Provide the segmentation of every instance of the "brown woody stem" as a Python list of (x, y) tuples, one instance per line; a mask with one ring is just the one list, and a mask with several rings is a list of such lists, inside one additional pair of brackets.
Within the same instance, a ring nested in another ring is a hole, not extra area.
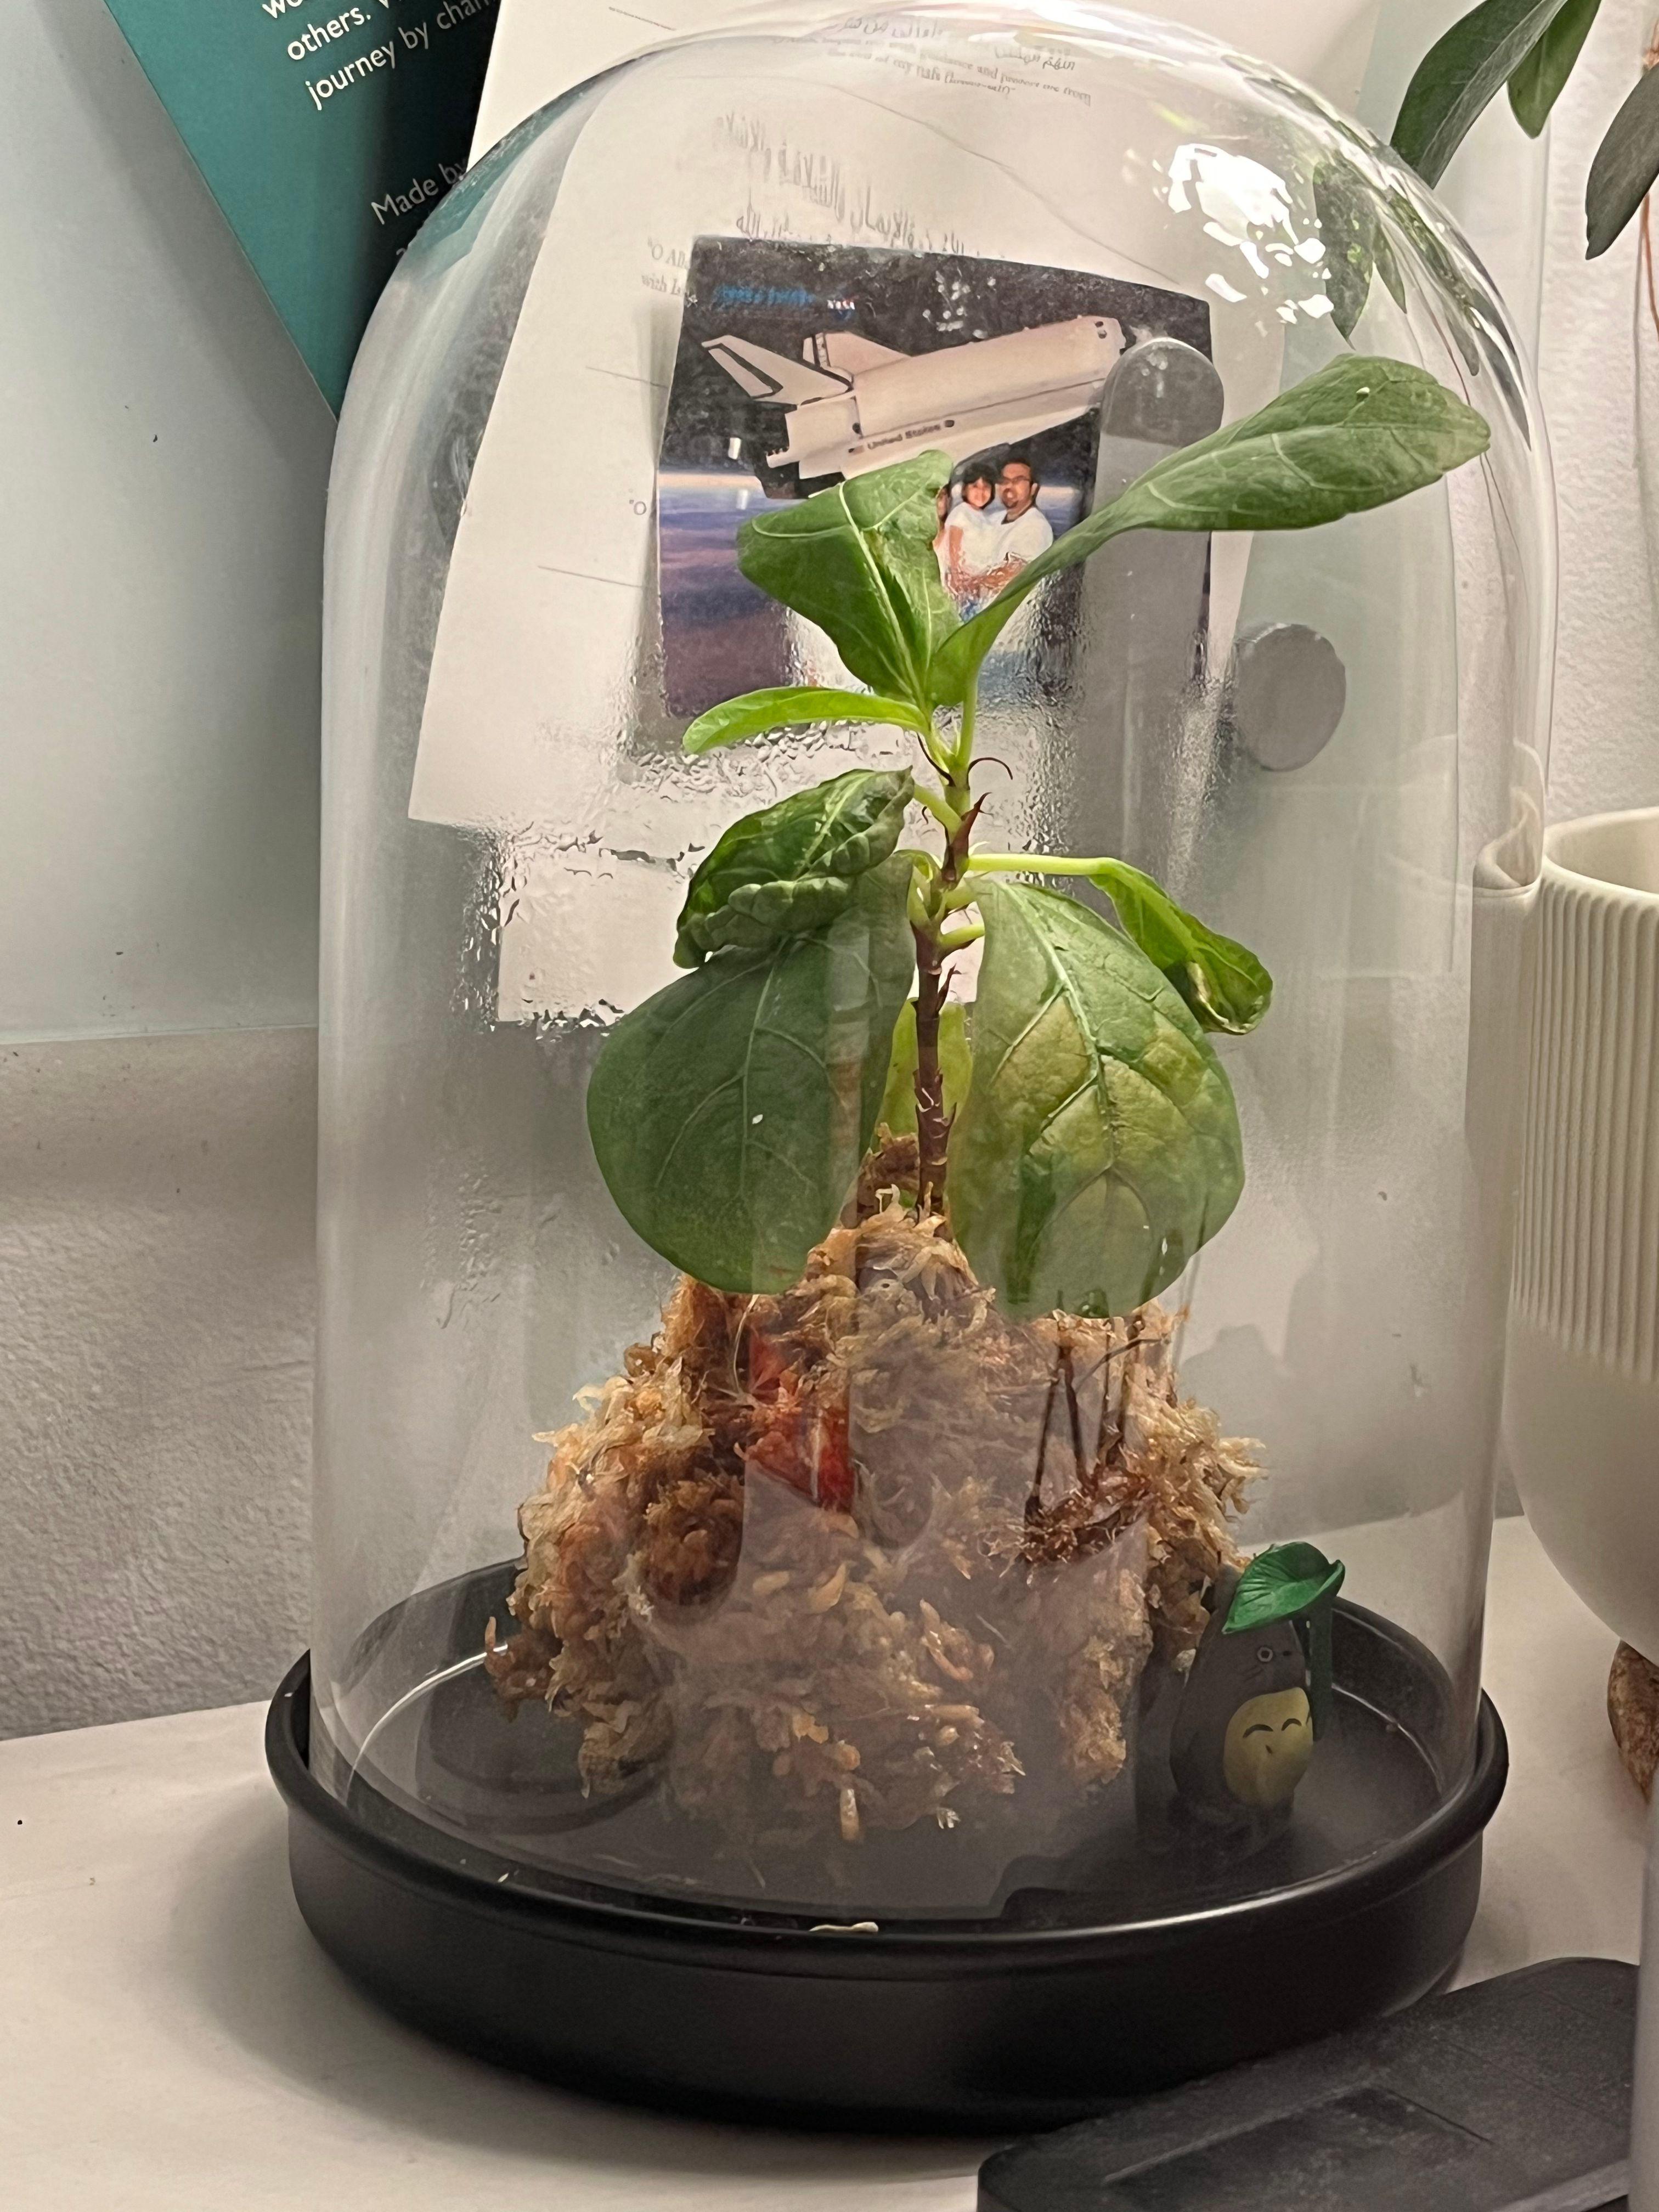
[(916, 1006), (917, 1062), (915, 1079), (919, 1160), (918, 1209), (922, 1214), (942, 1207), (950, 1124), (945, 1109), (943, 1074), (939, 1053), (939, 1022), (947, 989), (943, 952), (936, 927), (917, 927), (915, 932), (917, 951), (918, 986)]
[(930, 889), (927, 921), (912, 924), (917, 954), (918, 983), (916, 1004), (917, 1062), (915, 1079), (919, 1164), (917, 1204), (919, 1213), (945, 1211), (945, 1179), (951, 1118), (945, 1107), (939, 1043), (940, 1018), (949, 990), (945, 963), (952, 946), (947, 927), (950, 895), (962, 879), (978, 805), (971, 801), (964, 766), (947, 780), (946, 796), (959, 815), (958, 826), (950, 834), (939, 873)]

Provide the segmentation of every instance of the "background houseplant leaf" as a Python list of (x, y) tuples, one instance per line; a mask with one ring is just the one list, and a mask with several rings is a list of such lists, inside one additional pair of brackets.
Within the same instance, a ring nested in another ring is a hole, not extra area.
[[(908, 1000), (895, 1029), (891, 1060), (878, 1119), (893, 1135), (915, 1134), (917, 1127), (915, 1082), (917, 1066), (915, 1002)], [(939, 1054), (944, 1085), (944, 1105), (946, 1115), (954, 1114), (967, 1095), (971, 1075), (971, 1054), (968, 1033), (966, 1006), (952, 1000), (941, 1011), (939, 1027)]]
[(1070, 529), (978, 614), (948, 636), (935, 655), (932, 691), (941, 704), (960, 700), (992, 643), (1024, 599), (1047, 577), (1079, 563), (1117, 534), (1141, 527), (1193, 532), (1304, 528), (1382, 505), (1425, 486), (1486, 450), (1491, 434), (1482, 416), (1420, 368), (1386, 359), (1348, 355), (1297, 384), (1253, 415), (1163, 459), (1109, 503)]
[(1526, 58), (1562, 9), (1565, 0), (1482, 0), (1482, 3), (1456, 22), (1425, 54), (1409, 82), (1392, 135), (1393, 148), (1430, 186), (1437, 185), (1459, 144), (1487, 105)]
[(790, 796), (769, 808), (745, 816), (727, 828), (694, 874), (677, 922), (675, 961), (690, 968), (728, 945), (755, 951), (830, 922), (851, 901), (854, 879), (888, 858), (896, 846), (914, 787), (909, 772), (855, 769)]
[(1141, 951), (1088, 907), (1042, 889), (1000, 879), (985, 884), (977, 900), (988, 932), (975, 1008), (971, 1084), (951, 1138), (948, 1189), (952, 1228), (981, 1280), (997, 1286), (1009, 1311), (1021, 1316), (1059, 1308), (1091, 1316), (1127, 1312), (1168, 1285), (1233, 1210), (1244, 1181), (1241, 1139), (1232, 1091), (1210, 1044), (1180, 996)]
[(1404, 313), (1407, 303), (1404, 279), (1386, 231), (1379, 222), (1372, 239), (1372, 249), (1376, 273), (1396, 305)]
[(1586, 184), (1587, 257), (1595, 258), (1607, 250), (1638, 210), (1659, 173), (1659, 70), (1648, 70), (1643, 75), (1620, 107), (1595, 155)]
[(929, 452), (814, 494), (800, 504), (749, 519), (738, 532), (738, 566), (744, 575), (769, 595), (812, 621), (829, 635), (849, 672), (883, 694), (926, 706), (925, 677), (930, 657), (957, 621), (931, 547), (938, 531), (937, 493), (949, 477), (951, 463), (943, 453)]
[(788, 686), (761, 690), (726, 701), (698, 715), (687, 729), (681, 743), (685, 754), (695, 756), (781, 727), (828, 722), (878, 722), (902, 726), (925, 737), (930, 733), (929, 721), (912, 705), (877, 694), (814, 687)]
[(1377, 222), (1370, 191), (1348, 164), (1334, 159), (1319, 163), (1313, 178), (1315, 206), (1327, 262), (1326, 288), (1335, 326), (1345, 338), (1351, 337), (1367, 303), (1374, 264)]
[(1271, 976), (1255, 956), (1242, 945), (1213, 931), (1175, 902), (1151, 877), (1121, 861), (1104, 860), (1091, 879), (1113, 901), (1122, 929), (1172, 983), (1204, 1029), (1242, 1035), (1255, 1028), (1269, 1009), (1273, 988)]
[(759, 951), (726, 951), (659, 992), (616, 1024), (601, 1051), (587, 1090), (587, 1121), (597, 1161), (619, 1210), (642, 1239), (665, 1259), (717, 1288), (740, 1292), (781, 1291), (799, 1279), (810, 1249), (830, 1229), (853, 1185), (872, 1131), (891, 1054), (892, 1030), (915, 979), (915, 947), (905, 907), (913, 863), (899, 854), (857, 878), (848, 908), (831, 924)]
[(1600, 0), (1567, 0), (1508, 81), (1511, 110), (1528, 136), (1540, 135), (1552, 109), (1570, 76), (1599, 10)]
[(1313, 179), (1316, 208), (1327, 258), (1327, 286), (1335, 325), (1345, 337), (1351, 337), (1367, 304), (1373, 270), (1402, 312), (1406, 304), (1404, 286), (1399, 266), (1369, 186), (1348, 162), (1336, 157), (1319, 164)]

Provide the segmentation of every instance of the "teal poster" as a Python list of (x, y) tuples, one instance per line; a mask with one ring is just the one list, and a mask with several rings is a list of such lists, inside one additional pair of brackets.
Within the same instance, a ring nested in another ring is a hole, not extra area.
[(427, 214), (465, 169), (495, 24), (495, 0), (109, 0), (111, 9), (328, 401), (337, 412), (358, 341), (387, 276)]

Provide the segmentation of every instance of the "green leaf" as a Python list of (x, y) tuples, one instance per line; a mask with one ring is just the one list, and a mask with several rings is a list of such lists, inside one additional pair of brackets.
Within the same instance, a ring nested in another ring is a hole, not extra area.
[(910, 704), (876, 694), (811, 687), (781, 687), (755, 691), (723, 702), (699, 715), (689, 726), (681, 743), (685, 754), (695, 756), (784, 726), (835, 722), (897, 724), (927, 738), (932, 728), (927, 718)]
[(1311, 1714), (1316, 1738), (1325, 1735), (1330, 1723), (1334, 1705), (1331, 1607), (1346, 1576), (1343, 1563), (1328, 1561), (1316, 1547), (1304, 1542), (1293, 1542), (1267, 1548), (1251, 1560), (1237, 1586), (1222, 1630), (1224, 1635), (1237, 1634), (1286, 1620), (1298, 1620), (1308, 1664)]
[(1345, 338), (1351, 338), (1367, 302), (1376, 256), (1376, 213), (1370, 189), (1348, 163), (1334, 158), (1318, 164), (1312, 177), (1316, 211), (1327, 261), (1326, 288), (1335, 326)]
[(1459, 144), (1487, 105), (1518, 68), (1563, 9), (1564, 0), (1482, 0), (1482, 3), (1456, 22), (1425, 55), (1408, 85), (1391, 137), (1395, 151), (1431, 187), (1438, 183)]
[(1128, 1312), (1166, 1286), (1230, 1215), (1243, 1185), (1242, 1146), (1233, 1093), (1211, 1046), (1182, 1000), (1145, 955), (1091, 909), (1048, 891), (1004, 879), (986, 882), (977, 901), (988, 932), (975, 1008), (971, 1086), (951, 1135), (947, 1189), (953, 1230), (981, 1279), (994, 1285), (1016, 1316), (1061, 1309), (1094, 1316)]
[(1403, 313), (1407, 305), (1404, 281), (1386, 231), (1379, 222), (1373, 237), (1372, 246), (1376, 270), (1397, 307)]
[(1570, 76), (1599, 10), (1600, 0), (1567, 0), (1509, 80), (1510, 101), (1515, 116), (1529, 136), (1538, 137)]
[(732, 945), (754, 951), (828, 924), (849, 904), (855, 878), (887, 859), (896, 846), (914, 787), (909, 772), (856, 769), (792, 795), (770, 807), (743, 817), (726, 830), (695, 872), (677, 922), (676, 964), (695, 968), (708, 955)]
[(1336, 1595), (1346, 1572), (1342, 1563), (1330, 1561), (1312, 1544), (1297, 1541), (1272, 1547), (1255, 1555), (1245, 1570), (1236, 1589), (1222, 1630), (1230, 1636), (1297, 1616)]
[[(915, 1134), (917, 1126), (915, 1081), (918, 1061), (915, 1002), (911, 1000), (902, 1012), (894, 1035), (892, 1055), (878, 1120), (894, 1135)], [(944, 1106), (947, 1115), (954, 1113), (967, 1095), (971, 1076), (971, 1055), (967, 1032), (966, 1008), (957, 1001), (948, 1001), (940, 1012), (939, 1052), (944, 1085)]]
[(1242, 1035), (1255, 1028), (1269, 1009), (1273, 981), (1262, 963), (1243, 945), (1212, 930), (1170, 897), (1152, 878), (1120, 860), (1103, 860), (1091, 879), (1113, 902), (1123, 930), (1172, 983), (1205, 1030)]
[(854, 1182), (872, 1133), (890, 1058), (893, 1028), (915, 978), (914, 942), (905, 908), (913, 863), (899, 854), (858, 878), (848, 908), (829, 926), (757, 951), (726, 951), (657, 994), (615, 1025), (589, 1081), (586, 1117), (599, 1167), (623, 1215), (653, 1250), (703, 1281), (733, 1292), (780, 1292), (797, 1280), (810, 1250), (831, 1227)]
[(1066, 532), (976, 616), (949, 636), (935, 658), (933, 690), (941, 704), (961, 700), (991, 644), (1023, 600), (1047, 577), (1079, 563), (1117, 534), (1141, 527), (1190, 532), (1304, 528), (1387, 503), (1427, 485), (1486, 450), (1491, 433), (1478, 413), (1419, 368), (1381, 358), (1347, 355), (1297, 385), (1253, 415), (1162, 459), (1109, 504)]
[(750, 518), (738, 531), (738, 565), (744, 574), (768, 594), (815, 623), (829, 635), (851, 672), (881, 694), (927, 708), (926, 672), (932, 655), (958, 620), (940, 578), (932, 544), (938, 532), (936, 495), (951, 474), (951, 461), (943, 453), (929, 452), (817, 493), (798, 505)]
[(1659, 70), (1646, 70), (1616, 114), (1594, 159), (1586, 185), (1587, 257), (1594, 259), (1607, 250), (1638, 210), (1659, 172)]
[(1351, 164), (1337, 156), (1317, 166), (1313, 180), (1316, 209), (1327, 258), (1327, 291), (1332, 303), (1333, 320), (1343, 337), (1350, 338), (1367, 304), (1373, 272), (1379, 276), (1397, 306), (1403, 311), (1406, 304), (1404, 286), (1399, 266), (1370, 188)]

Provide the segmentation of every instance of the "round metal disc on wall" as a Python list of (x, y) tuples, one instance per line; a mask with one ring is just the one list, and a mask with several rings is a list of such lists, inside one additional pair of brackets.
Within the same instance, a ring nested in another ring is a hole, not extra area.
[(1235, 648), (1229, 680), (1231, 726), (1236, 741), (1261, 767), (1277, 772), (1304, 768), (1324, 748), (1338, 728), (1346, 703), (1346, 676), (1343, 663), (1328, 638), (1304, 624), (1279, 623), (1242, 634)]

